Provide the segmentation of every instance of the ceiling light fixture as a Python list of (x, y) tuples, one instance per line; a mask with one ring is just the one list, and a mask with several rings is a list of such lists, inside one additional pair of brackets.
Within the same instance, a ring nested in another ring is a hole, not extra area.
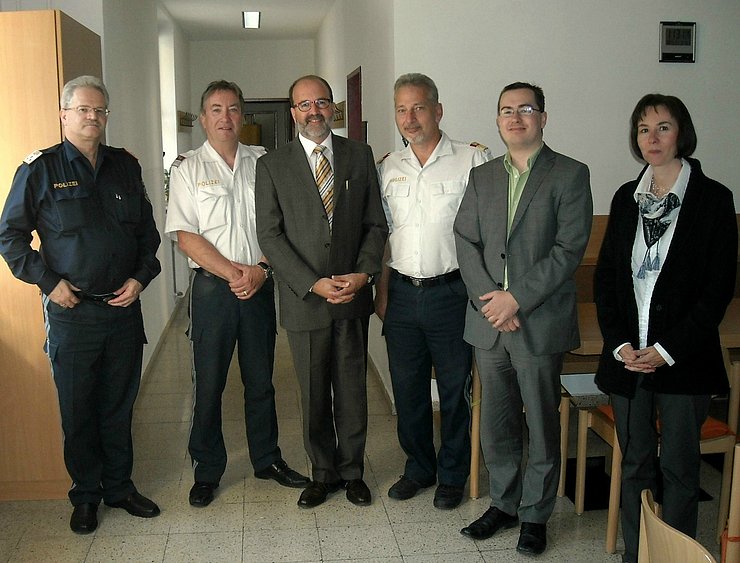
[(252, 11), (243, 11), (243, 27), (246, 29), (258, 29), (260, 26), (260, 12), (258, 11), (250, 12)]

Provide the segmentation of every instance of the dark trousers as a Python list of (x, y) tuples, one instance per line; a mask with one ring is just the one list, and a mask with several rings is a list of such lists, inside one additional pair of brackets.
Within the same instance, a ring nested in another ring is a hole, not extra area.
[(47, 349), (58, 394), (64, 440), (64, 461), (73, 482), (69, 497), (73, 505), (88, 503), (98, 504), (102, 498), (109, 503), (118, 502), (136, 490), (131, 480), (133, 461), (131, 426), (133, 406), (139, 389), (143, 347), (145, 339), (139, 300), (126, 309), (83, 300), (71, 310), (63, 308), (43, 297), (47, 329)]
[(361, 479), (364, 471), (364, 454), (367, 431), (367, 400), (366, 381), (368, 329), (369, 317), (362, 318), (334, 320), (329, 327), (310, 331), (288, 331), (288, 338), (291, 349), (302, 398), (304, 445), (312, 464), (312, 476), (315, 481), (331, 483), (341, 480)]
[[(397, 430), (400, 444), (407, 456), (404, 475), (425, 485), (435, 484), (438, 476), (440, 484), (464, 486), (470, 470), (470, 412), (466, 397), (472, 361), (471, 348), (463, 339), (467, 301), (465, 286), (460, 279), (428, 288), (415, 287), (395, 276), (391, 276), (387, 309), (383, 327), (386, 341), (395, 403), (397, 411)], [(440, 402), (441, 426), (441, 443), (439, 454), (435, 453), (433, 419), (430, 387), (432, 365), (434, 366)]]
[(244, 407), (247, 439), (251, 463), (256, 472), (281, 459), (281, 453), (278, 446), (278, 429), (272, 380), (276, 326), (273, 282), (269, 279), (254, 296), (246, 300), (238, 300), (223, 279), (195, 272), (191, 285), (190, 318), (191, 322), (189, 330), (193, 355), (194, 409), (188, 450), (193, 464), (195, 481), (219, 483), (226, 467), (227, 457), (222, 430), (222, 396), (235, 347), (238, 343), (238, 359), (244, 390)]
[[(666, 523), (692, 537), (696, 536), (698, 515), (700, 456), (700, 431), (709, 411), (710, 395), (683, 395), (654, 393), (641, 388), (643, 376), (626, 372), (626, 376), (639, 377), (635, 398), (631, 399), (612, 394), (611, 401), (613, 406), (618, 439), (623, 454), (621, 495), (622, 501), (621, 521), (625, 547), (624, 561), (637, 562), (641, 500), (640, 496), (643, 489), (650, 489), (655, 496), (658, 464), (663, 478), (662, 517)], [(658, 461), (658, 434), (656, 430), (656, 417), (660, 417), (660, 457)]]

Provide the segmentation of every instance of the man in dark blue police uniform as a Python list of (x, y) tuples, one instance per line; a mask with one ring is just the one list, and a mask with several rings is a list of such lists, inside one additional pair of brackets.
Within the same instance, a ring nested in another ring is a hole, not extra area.
[[(101, 144), (108, 116), (108, 94), (100, 78), (82, 76), (68, 82), (62, 91), (60, 117), (66, 141), (28, 156), (18, 169), (0, 219), (0, 252), (17, 278), (41, 288), (47, 331), (46, 346), (58, 392), (64, 438), (64, 462), (73, 482), (68, 495), (74, 507), (69, 527), (76, 533), (90, 533), (97, 528), (97, 509), (101, 498), (108, 506), (122, 508), (134, 516), (149, 518), (160, 514), (156, 504), (138, 493), (131, 479), (133, 459), (131, 427), (133, 405), (138, 391), (145, 338), (139, 294), (162, 269), (155, 255), (160, 242), (137, 160), (124, 150)], [(38, 252), (30, 246), (34, 229), (42, 242)]]

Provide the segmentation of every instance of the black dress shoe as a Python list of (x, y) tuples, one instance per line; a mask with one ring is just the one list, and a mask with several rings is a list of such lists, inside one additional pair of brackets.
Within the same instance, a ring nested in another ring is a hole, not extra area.
[(516, 548), (519, 552), (532, 555), (538, 555), (544, 552), (547, 544), (546, 537), (546, 524), (522, 522), (520, 532), (519, 540)]
[(201, 507), (207, 506), (214, 500), (214, 492), (218, 485), (213, 483), (196, 481), (189, 492), (189, 502), (192, 506)]
[(406, 500), (411, 498), (416, 495), (419, 490), (431, 486), (433, 483), (426, 485), (402, 475), (398, 481), (393, 485), (391, 487), (388, 492), (388, 497), (397, 500)]
[(440, 484), (437, 488), (434, 497), (433, 504), (437, 509), (450, 510), (456, 508), (461, 503), (463, 495), (463, 487)]
[(339, 482), (333, 483), (327, 483), (316, 481), (312, 481), (302, 492), (298, 501), (298, 506), (302, 508), (313, 508), (325, 502), (329, 493), (336, 492), (340, 486)]
[(74, 507), (70, 521), (70, 527), (72, 531), (78, 534), (88, 534), (96, 530), (98, 524), (97, 517), (97, 513), (98, 505), (93, 503), (84, 503)]
[(361, 506), (366, 506), (371, 504), (371, 493), (365, 482), (361, 479), (348, 480), (345, 486), (347, 499), (353, 504)]
[(289, 467), (285, 461), (281, 459), (266, 468), (254, 473), (255, 477), (262, 479), (273, 479), (281, 485), (286, 487), (299, 488), (304, 488), (310, 483), (310, 479), (300, 474)]
[(105, 502), (107, 506), (115, 508), (121, 508), (125, 510), (131, 515), (144, 518), (151, 518), (160, 515), (160, 509), (154, 502), (137, 492), (133, 492), (126, 498), (113, 503)]
[(461, 534), (465, 535), (475, 540), (484, 540), (493, 536), (497, 531), (514, 527), (518, 521), (518, 517), (510, 515), (502, 511), (495, 507), (491, 507), (479, 518), (466, 527), (461, 530)]

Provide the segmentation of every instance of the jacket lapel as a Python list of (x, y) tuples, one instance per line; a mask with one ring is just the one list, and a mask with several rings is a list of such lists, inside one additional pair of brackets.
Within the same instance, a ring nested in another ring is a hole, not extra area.
[[(530, 173), (516, 209), (510, 232), (514, 233), (532, 200), (554, 165), (555, 155), (551, 149), (544, 144)], [(508, 174), (506, 178), (508, 189)], [(505, 204), (508, 206), (508, 196)]]
[(332, 144), (334, 152), (334, 202), (335, 214), (337, 208), (340, 204), (344, 191), (345, 184), (348, 179), (348, 171), (350, 158), (349, 155), (349, 148), (344, 138), (332, 134)]
[(298, 177), (301, 185), (305, 188), (304, 194), (311, 201), (315, 201), (322, 205), (320, 197), (313, 173), (302, 144), (301, 144), (297, 137), (290, 143), (290, 167)]

